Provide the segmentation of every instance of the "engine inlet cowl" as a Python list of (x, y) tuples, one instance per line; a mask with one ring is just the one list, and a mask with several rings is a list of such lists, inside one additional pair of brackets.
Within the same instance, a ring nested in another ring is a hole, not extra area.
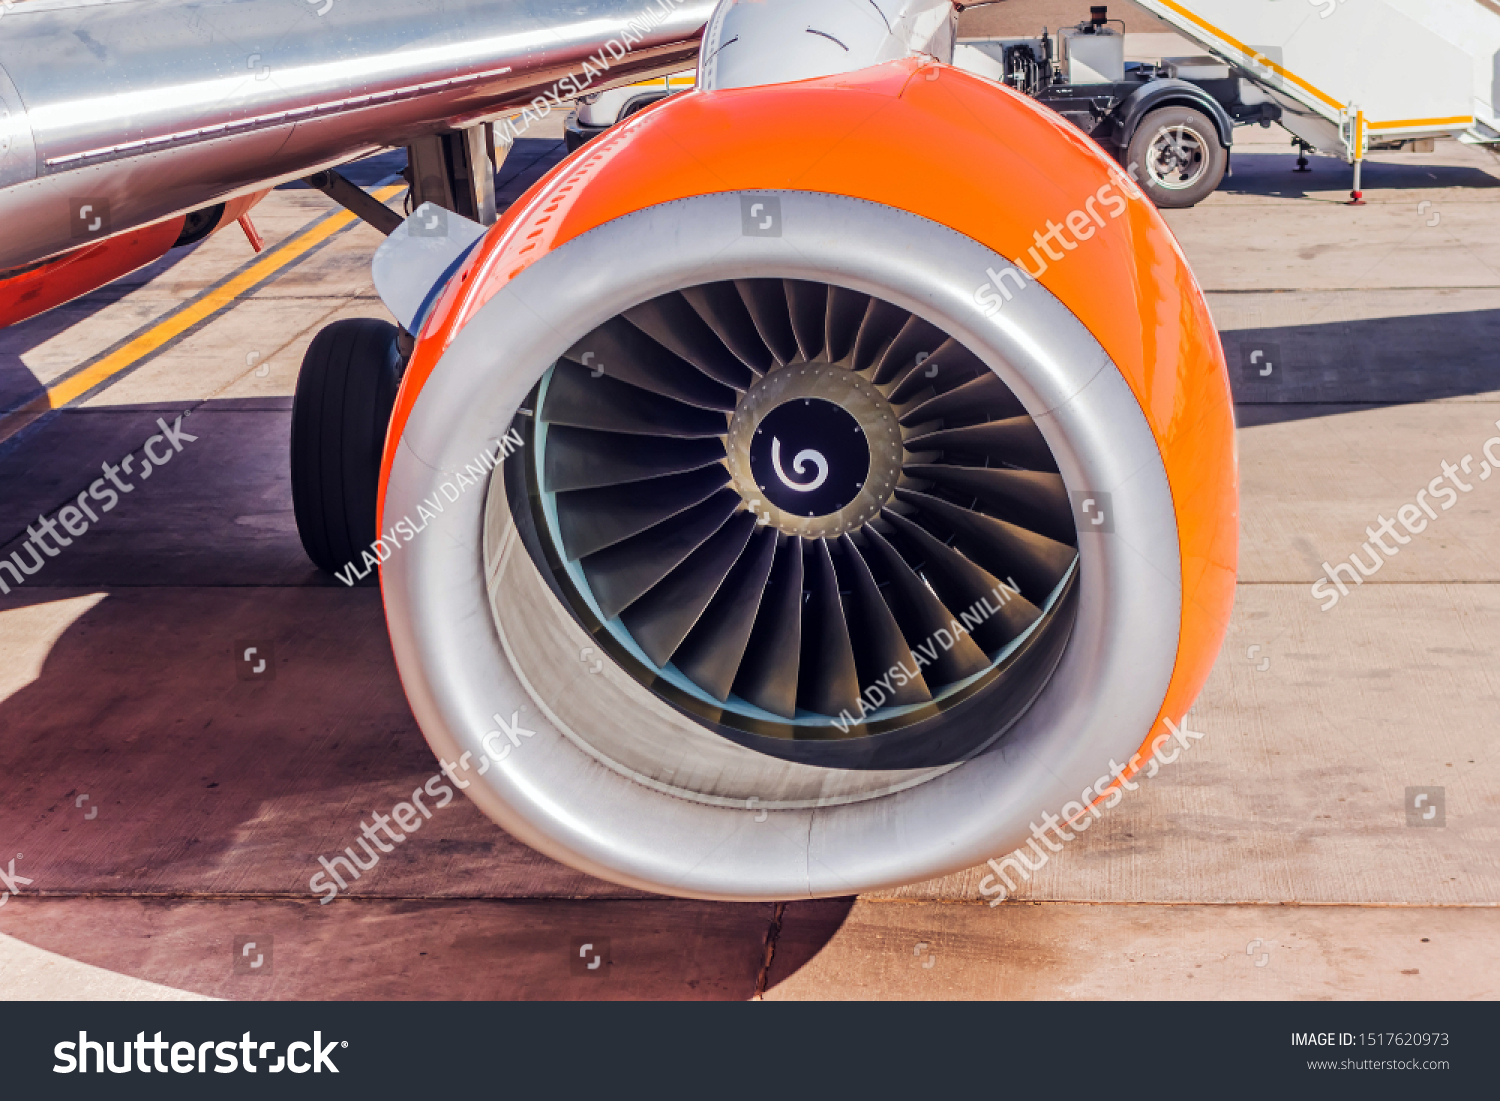
[[(1047, 813), (1074, 821), (1186, 707), (1210, 670), (1232, 599), (1235, 537), (1232, 403), (1212, 319), (1162, 219), (1107, 157), (1043, 108), (954, 69), (911, 58), (841, 77), (679, 96), (637, 114), (540, 183), (432, 295), (387, 439), (383, 530), (410, 515), (424, 531), (381, 566), (394, 656), (414, 714), (435, 753), (467, 782), (465, 794), (516, 838), (579, 870), (642, 890), (702, 898), (757, 900), (856, 894), (954, 873), (1016, 848)], [(1119, 208), (1041, 279), (1015, 266), (1041, 228), (1113, 189)], [(511, 440), (493, 475), (473, 460)], [(801, 190), (779, 187), (794, 162)]]

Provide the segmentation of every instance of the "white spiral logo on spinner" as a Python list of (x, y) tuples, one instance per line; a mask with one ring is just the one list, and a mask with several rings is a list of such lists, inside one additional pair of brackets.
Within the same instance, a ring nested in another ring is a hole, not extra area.
[(813, 464), (817, 470), (817, 476), (809, 483), (800, 483), (793, 480), (782, 467), (779, 438), (773, 438), (772, 449), (772, 459), (775, 472), (779, 479), (789, 488), (798, 492), (810, 492), (816, 490), (826, 481), (829, 471), (829, 465), (825, 457), (816, 450), (806, 449), (797, 453), (792, 461), (792, 469), (798, 474), (803, 474), (807, 462)]

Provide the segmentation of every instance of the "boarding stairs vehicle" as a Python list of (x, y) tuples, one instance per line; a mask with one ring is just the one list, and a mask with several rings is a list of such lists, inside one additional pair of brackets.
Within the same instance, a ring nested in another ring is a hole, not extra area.
[(1500, 5), (1484, 0), (1131, 0), (1203, 49), (1203, 56), (1166, 57), (1156, 63), (1126, 63), (1123, 33), (1110, 26), (1103, 7), (1093, 7), (1089, 23), (1032, 39), (964, 40), (955, 64), (982, 70), (967, 50), (984, 51), (993, 76), (1055, 108), (1117, 156), (1159, 207), (1191, 206), (1215, 190), (1228, 168), (1234, 126), (1281, 124), (1301, 151), (1297, 168), (1306, 171), (1308, 151), (1339, 157), (1354, 166), (1353, 202), (1361, 202), (1361, 164), (1368, 150), (1409, 146), (1430, 151), (1433, 139), (1446, 137), (1477, 145), (1500, 141), (1495, 99), (1500, 92)]
[[(953, 58), (955, 66), (1013, 87), (1056, 110), (1117, 157), (1158, 207), (1189, 207), (1211, 195), (1231, 168), (1233, 133), (1238, 126), (1279, 124), (1291, 134), (1305, 172), (1308, 152), (1339, 157), (1354, 167), (1353, 202), (1362, 202), (1362, 163), (1368, 150), (1402, 147), (1430, 151), (1432, 140), (1445, 137), (1476, 145), (1500, 142), (1495, 100), (1500, 91), (1500, 4), (1481, 0), (1131, 0), (1201, 48), (1199, 55), (1165, 57), (1153, 63), (1125, 61), (1125, 22), (1109, 18), (1106, 6), (1091, 6), (1089, 20), (1055, 32), (1022, 37), (960, 39)], [(627, 97), (613, 93), (588, 107), (595, 132), (628, 114)]]
[(1366, 151), (1447, 137), (1472, 145), (1500, 142), (1496, 100), (1500, 93), (1500, 5), (1488, 0), (1263, 0), (1133, 0), (1256, 85), (1282, 111), (1278, 121), (1307, 150), (1340, 157), (1355, 167), (1354, 200), (1360, 199), (1360, 168)]

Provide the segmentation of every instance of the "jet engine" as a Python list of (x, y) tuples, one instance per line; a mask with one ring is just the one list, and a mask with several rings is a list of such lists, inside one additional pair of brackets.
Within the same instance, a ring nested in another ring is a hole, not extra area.
[(1230, 387), (1210, 313), (1171, 232), (1119, 165), (1063, 120), (999, 84), (952, 67), (953, 13), (948, 3), (724, 0), (706, 31), (697, 89), (642, 110), (559, 165), (488, 231), (431, 207), (419, 208), (376, 257), (377, 287), (417, 341), (397, 394), (381, 469), (381, 579), (395, 656), (415, 716), (448, 775), (500, 826), (543, 853), (607, 880), (669, 895), (742, 901), (842, 895), (939, 877), (1011, 851), (1049, 813), (1086, 826), (1090, 807), (1141, 766), (1207, 679), (1230, 613), (1236, 564), (1237, 490)]

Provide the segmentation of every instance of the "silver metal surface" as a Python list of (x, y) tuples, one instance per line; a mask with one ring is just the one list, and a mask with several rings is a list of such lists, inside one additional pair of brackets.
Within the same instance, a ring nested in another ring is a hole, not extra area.
[(31, 178), (35, 170), (35, 146), (23, 103), (15, 87), (3, 69), (0, 69), (0, 187)]
[[(418, 136), (407, 147), (408, 168), (412, 182), (410, 196), (412, 208), (427, 201), (462, 215), (482, 225), (492, 225), (496, 219), (494, 188), (495, 163), (492, 159), (493, 134), (489, 123), (482, 123), (454, 133), (435, 133)], [(509, 147), (503, 146), (502, 160)]]
[(485, 233), (485, 227), (430, 203), (423, 203), (393, 231), (376, 251), (372, 263), (372, 275), (377, 293), (402, 329), (413, 334), (418, 331), (421, 317), (435, 292), (445, 281), (445, 276)]
[[(486, 304), (448, 349), (418, 399), (397, 450), (382, 523), (409, 515), (504, 434), (539, 376), (584, 333), (642, 301), (693, 283), (736, 278), (794, 278), (832, 283), (881, 297), (923, 317), (972, 349), (1009, 385), (1035, 417), (1069, 486), (1112, 493), (1116, 534), (1083, 536), (1078, 623), (1056, 675), (1007, 736), (989, 751), (947, 770), (892, 774), (796, 767), (737, 748), (665, 709), (586, 647), (566, 613), (553, 617), (551, 629), (497, 630), (489, 593), (505, 570), (536, 570), (523, 552), (500, 553), (516, 536), (504, 509), (486, 508), (486, 492), (468, 489), (384, 567), (384, 592), (396, 658), (414, 713), (437, 755), (477, 770), (466, 793), (505, 829), (546, 854), (617, 883), (684, 896), (748, 900), (837, 895), (913, 882), (966, 868), (1013, 849), (1043, 812), (1057, 810), (1137, 750), (1157, 716), (1176, 659), (1181, 602), (1180, 563), (1171, 495), (1153, 436), (1129, 387), (1084, 325), (1040, 284), (987, 319), (972, 298), (989, 269), (1011, 266), (989, 249), (944, 227), (887, 207), (831, 195), (782, 192), (784, 238), (744, 237), (740, 193), (703, 196), (637, 212), (580, 236), (535, 263)], [(502, 761), (487, 758), (520, 726)], [(620, 256), (631, 257), (630, 279), (619, 278)]]
[(457, 128), (493, 113), (534, 102), (559, 111), (587, 85), (591, 91), (681, 67), (695, 55), (697, 39), (713, 8), (710, 0), (466, 0), (431, 7), (408, 0), (203, 0), (135, 0), (131, 2), (9, 7), (0, 32), (0, 205), (0, 270), (57, 254), (80, 243), (71, 224), (74, 199), (110, 211), (106, 236), (316, 171), (442, 128)]
[(789, 82), (851, 71), (920, 54), (951, 63), (956, 39), (956, 11), (948, 0), (727, 0), (718, 7), (705, 33), (698, 82), (699, 90), (713, 90)]

